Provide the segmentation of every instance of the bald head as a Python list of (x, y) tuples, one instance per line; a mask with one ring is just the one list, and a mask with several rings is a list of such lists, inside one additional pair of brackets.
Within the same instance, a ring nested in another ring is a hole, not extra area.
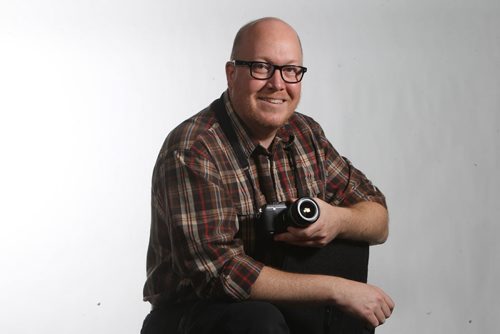
[(296, 37), (299, 46), (302, 54), (302, 48), (299, 36), (293, 28), (287, 23), (280, 19), (272, 17), (267, 17), (259, 19), (250, 22), (241, 27), (237, 33), (234, 40), (231, 55), (231, 59), (238, 59), (241, 55), (242, 48), (248, 43), (257, 35), (260, 33), (272, 32), (274, 30), (278, 29), (281, 31), (285, 31), (289, 33), (293, 33)]

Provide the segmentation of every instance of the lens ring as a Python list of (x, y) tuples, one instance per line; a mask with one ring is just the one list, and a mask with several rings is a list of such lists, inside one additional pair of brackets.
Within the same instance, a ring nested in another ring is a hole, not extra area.
[(318, 219), (320, 214), (320, 210), (318, 205), (312, 198), (308, 197), (302, 197), (295, 202), (293, 206), (294, 208), (293, 212), (295, 216), (295, 221), (297, 225), (301, 226), (301, 225), (305, 226), (309, 225), (313, 223)]

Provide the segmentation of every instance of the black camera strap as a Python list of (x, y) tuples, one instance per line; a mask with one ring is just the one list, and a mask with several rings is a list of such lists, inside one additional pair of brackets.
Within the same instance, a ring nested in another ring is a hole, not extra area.
[[(257, 195), (257, 191), (250, 172), (248, 160), (238, 139), (235, 131), (231, 123), (231, 120), (226, 110), (223, 97), (221, 96), (218, 100), (214, 101), (212, 105), (214, 109), (215, 115), (226, 137), (229, 141), (233, 151), (237, 158), (239, 166), (244, 170), (252, 187), (254, 199)], [(267, 252), (272, 246), (272, 237), (259, 233), (259, 228), (255, 226), (255, 230), (254, 231), (256, 238), (261, 238), (260, 242), (256, 242), (254, 246), (254, 258), (260, 261), (264, 261)], [(254, 200), (256, 213), (260, 208), (257, 207), (257, 202)]]
[[(240, 168), (248, 170), (249, 162), (238, 140), (237, 136), (225, 107), (223, 96), (213, 102), (213, 105), (216, 117), (236, 156), (237, 157)], [(291, 134), (289, 139), (285, 144), (285, 151), (291, 163), (292, 168), (296, 185), (298, 199), (305, 196), (303, 185), (299, 176), (298, 177), (297, 165), (293, 148), (293, 144), (295, 137)]]
[(306, 196), (304, 192), (304, 188), (301, 179), (298, 175), (297, 164), (293, 147), (293, 142), (295, 138), (292, 134), (290, 137), (284, 148), (292, 167), (296, 186), (297, 192), (297, 197), (300, 198)]
[(239, 166), (243, 169), (248, 168), (248, 161), (237, 137), (235, 130), (231, 124), (231, 120), (228, 115), (225, 107), (224, 102), (223, 96), (213, 102), (213, 105), (216, 117), (225, 135), (229, 141), (234, 153), (236, 154), (238, 160)]

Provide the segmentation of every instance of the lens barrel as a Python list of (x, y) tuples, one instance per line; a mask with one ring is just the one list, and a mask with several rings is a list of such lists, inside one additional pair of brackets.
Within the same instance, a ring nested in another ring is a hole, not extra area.
[(308, 197), (302, 197), (294, 202), (290, 207), (289, 212), (290, 220), (289, 225), (299, 227), (305, 227), (313, 223), (318, 219), (320, 214), (320, 210), (318, 205), (312, 198)]

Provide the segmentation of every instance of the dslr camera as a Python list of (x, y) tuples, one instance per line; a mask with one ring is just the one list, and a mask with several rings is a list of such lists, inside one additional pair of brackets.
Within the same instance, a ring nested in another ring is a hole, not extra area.
[(264, 234), (269, 235), (285, 232), (288, 226), (305, 228), (318, 220), (320, 213), (319, 205), (311, 197), (303, 197), (291, 203), (283, 202), (270, 203), (265, 205), (259, 210), (258, 219), (259, 225), (263, 231)]

